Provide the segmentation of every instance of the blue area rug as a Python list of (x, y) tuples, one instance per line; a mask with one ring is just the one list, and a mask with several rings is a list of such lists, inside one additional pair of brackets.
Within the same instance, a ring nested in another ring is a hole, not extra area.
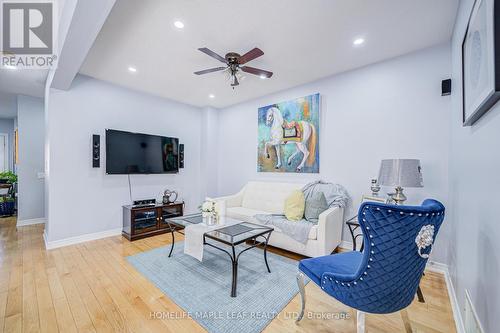
[(231, 332), (246, 333), (261, 332), (281, 311), (298, 292), (296, 281), (298, 262), (272, 253), (268, 253), (268, 261), (272, 273), (267, 272), (263, 256), (263, 250), (256, 248), (250, 250), (241, 255), (239, 260), (238, 275), (237, 298), (230, 297), (232, 271), (229, 256), (224, 253), (209, 247), (205, 247), (203, 263), (183, 253), (183, 242), (177, 242), (172, 257), (168, 258), (169, 246), (159, 248), (128, 257), (130, 263), (161, 290), (190, 316), (209, 332), (218, 333), (222, 332), (227, 333)]

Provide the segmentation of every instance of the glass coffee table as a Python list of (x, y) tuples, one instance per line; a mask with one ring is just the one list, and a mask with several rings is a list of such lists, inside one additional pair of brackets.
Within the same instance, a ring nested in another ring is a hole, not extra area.
[[(229, 218), (225, 220), (236, 224), (223, 226), (219, 229), (206, 232), (203, 238), (203, 244), (221, 251), (227, 254), (230, 258), (232, 266), (232, 278), (231, 297), (236, 297), (238, 262), (240, 255), (247, 251), (260, 245), (264, 246), (264, 259), (268, 272), (271, 273), (267, 259), (267, 247), (273, 228), (261, 225), (250, 223)], [(175, 232), (182, 234), (185, 227), (204, 222), (200, 213), (165, 220), (169, 227), (172, 237), (172, 243), (169, 255), (171, 258), (175, 243)], [(223, 244), (228, 246), (227, 250), (215, 244)], [(243, 248), (237, 252), (237, 246)], [(247, 242), (252, 242), (246, 246)]]

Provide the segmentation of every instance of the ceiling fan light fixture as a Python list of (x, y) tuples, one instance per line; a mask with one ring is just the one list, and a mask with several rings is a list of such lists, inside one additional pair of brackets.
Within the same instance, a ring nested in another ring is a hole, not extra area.
[(233, 89), (240, 84), (239, 80), (243, 80), (246, 76), (243, 73), (248, 73), (259, 77), (262, 79), (267, 79), (272, 77), (273, 73), (269, 71), (244, 65), (245, 64), (265, 54), (263, 51), (256, 47), (242, 55), (235, 52), (229, 52), (224, 57), (205, 47), (201, 48), (198, 48), (198, 50), (215, 59), (225, 64), (227, 67), (218, 67), (194, 72), (195, 75), (202, 75), (219, 71), (224, 71), (224, 73), (231, 82), (231, 85)]
[(128, 71), (132, 73), (136, 73), (137, 71), (137, 69), (135, 67), (131, 66), (129, 66), (128, 69)]
[(207, 96), (211, 99), (214, 99), (215, 97), (215, 95), (214, 94), (210, 94)]

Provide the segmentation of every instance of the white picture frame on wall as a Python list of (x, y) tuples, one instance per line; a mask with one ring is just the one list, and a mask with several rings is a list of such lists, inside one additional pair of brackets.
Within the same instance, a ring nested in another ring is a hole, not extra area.
[(463, 126), (471, 126), (495, 104), (500, 98), (500, 0), (476, 0), (473, 6), (462, 45), (463, 121)]

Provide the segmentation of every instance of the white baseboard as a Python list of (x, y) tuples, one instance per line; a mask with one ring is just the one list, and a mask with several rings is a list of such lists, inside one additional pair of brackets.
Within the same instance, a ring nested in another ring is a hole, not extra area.
[(465, 329), (463, 320), (462, 315), (458, 301), (456, 293), (449, 271), (448, 266), (445, 264), (429, 261), (426, 267), (427, 270), (443, 274), (445, 278), (446, 285), (452, 308), (457, 333), (465, 333)]
[(76, 244), (80, 243), (114, 236), (121, 235), (122, 228), (116, 228), (108, 230), (94, 233), (86, 234), (79, 236), (71, 237), (59, 240), (51, 241), (47, 241), (47, 236), (44, 232), (44, 236), (45, 246), (48, 251), (49, 250), (57, 248)]
[[(455, 323), (456, 327), (457, 333), (465, 333), (465, 331), (462, 317), (459, 304), (449, 271), (448, 266), (445, 264), (432, 261), (428, 261), (426, 266), (426, 270), (433, 272), (439, 273), (444, 275), (445, 280), (450, 301), (452, 308)], [(352, 249), (352, 242), (346, 241), (342, 241), (339, 247), (343, 249), (351, 251)]]
[(33, 219), (17, 220), (17, 227), (39, 224), (45, 224), (46, 222), (46, 218), (35, 218)]

